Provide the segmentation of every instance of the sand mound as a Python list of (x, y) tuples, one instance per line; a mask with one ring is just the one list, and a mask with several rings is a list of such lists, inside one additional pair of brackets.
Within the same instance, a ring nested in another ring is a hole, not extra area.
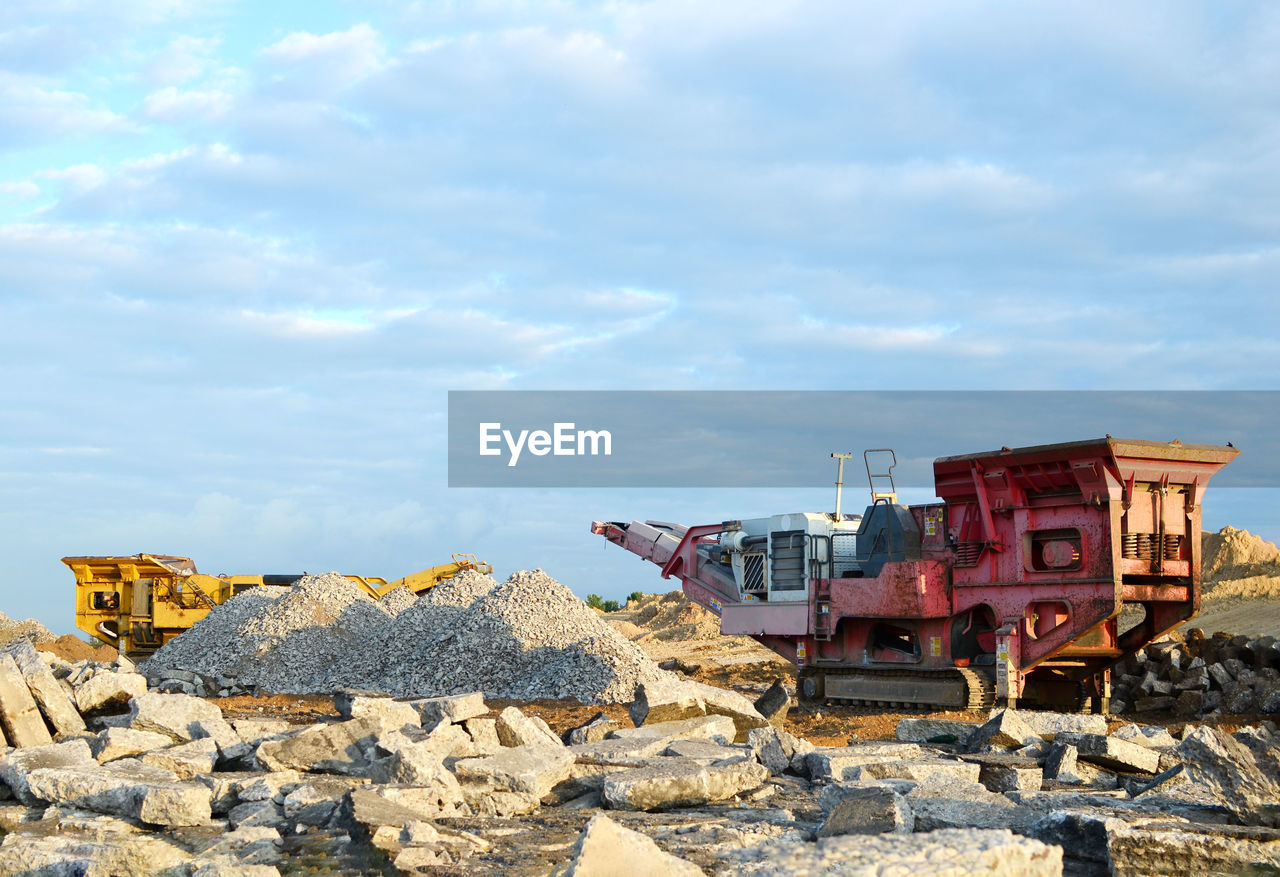
[(1202, 592), (1205, 599), (1215, 601), (1231, 598), (1258, 599), (1280, 599), (1280, 549), (1274, 544), (1243, 530), (1227, 526), (1216, 533), (1206, 532), (1202, 534)]
[(36, 643), (36, 650), (51, 653), (68, 662), (91, 661), (106, 663), (117, 660), (119, 651), (108, 645), (93, 646), (76, 636), (68, 634), (51, 641)]
[[(696, 641), (721, 639), (719, 617), (689, 600), (682, 591), (672, 591), (661, 595), (643, 595), (640, 600), (629, 603), (625, 610), (608, 616), (611, 625), (625, 632), (629, 639), (640, 642), (652, 639), (663, 641)], [(631, 631), (633, 627), (639, 630), (638, 634)]]

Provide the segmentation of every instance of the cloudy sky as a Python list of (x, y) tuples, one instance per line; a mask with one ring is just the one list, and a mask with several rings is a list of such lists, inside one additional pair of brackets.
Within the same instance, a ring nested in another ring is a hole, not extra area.
[[(444, 462), (448, 389), (1279, 389), (1280, 9), (1274, 3), (738, 2), (238, 2), (234, 0), (8, 0), (0, 8), (0, 610), (72, 629), (72, 576), (57, 560), (67, 554), (159, 552), (191, 555), (205, 572), (350, 571), (394, 577), (468, 550), (493, 560), (500, 573), (540, 565), (583, 594), (661, 588), (655, 573), (585, 532), (592, 518), (660, 517), (698, 522), (828, 505), (828, 491), (448, 490)], [(1237, 523), (1280, 538), (1275, 502), (1247, 489), (1210, 498), (1207, 524)], [(980, 450), (950, 446), (939, 424), (937, 454)], [(877, 445), (873, 424), (847, 447)]]

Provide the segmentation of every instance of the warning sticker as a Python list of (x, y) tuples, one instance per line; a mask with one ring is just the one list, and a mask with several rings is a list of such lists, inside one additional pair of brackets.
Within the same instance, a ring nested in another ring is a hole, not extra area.
[(941, 657), (941, 638), (937, 636), (930, 637), (930, 652), (932, 657)]

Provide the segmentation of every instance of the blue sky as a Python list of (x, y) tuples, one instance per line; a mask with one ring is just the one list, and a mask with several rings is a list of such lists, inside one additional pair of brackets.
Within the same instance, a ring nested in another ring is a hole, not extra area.
[[(591, 518), (659, 517), (695, 522), (829, 505), (828, 492), (447, 490), (444, 453), (446, 391), (466, 389), (1277, 389), (1280, 189), (1280, 8), (1267, 3), (735, 2), (307, 2), (15, 0), (0, 7), (0, 406), (0, 610), (71, 629), (71, 576), (57, 561), (63, 554), (161, 552), (191, 555), (205, 572), (348, 570), (395, 577), (465, 550), (493, 559), (500, 573), (540, 565), (579, 591), (614, 595), (663, 585), (650, 570), (585, 533)], [(1209, 496), (1208, 524), (1236, 523), (1280, 538), (1272, 494), (1248, 489)], [(937, 454), (978, 450), (951, 446), (940, 423)], [(873, 424), (848, 447), (877, 445)]]

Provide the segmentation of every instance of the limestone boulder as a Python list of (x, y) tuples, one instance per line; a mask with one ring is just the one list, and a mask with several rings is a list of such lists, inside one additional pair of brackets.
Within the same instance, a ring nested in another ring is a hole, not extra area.
[(734, 742), (745, 742), (750, 729), (769, 724), (768, 720), (756, 709), (753, 703), (742, 695), (693, 681), (672, 679), (641, 683), (637, 688), (636, 698), (628, 710), (634, 725), (638, 727), (649, 723), (679, 720), (705, 715), (726, 715), (734, 720), (736, 731)]
[(597, 813), (587, 824), (578, 840), (570, 851), (570, 860), (552, 873), (557, 877), (614, 877), (624, 873), (633, 877), (702, 877), (702, 869), (687, 861), (662, 850), (653, 840), (645, 835), (619, 825), (603, 813)]
[(134, 698), (147, 693), (147, 682), (145, 676), (134, 672), (108, 671), (98, 673), (88, 678), (75, 688), (75, 703), (80, 712), (89, 712), (127, 704)]
[(726, 764), (704, 765), (671, 759), (672, 763), (616, 772), (606, 776), (602, 789), (603, 800), (609, 808), (623, 810), (654, 810), (698, 805), (725, 800), (760, 787), (769, 777), (768, 769), (754, 760), (743, 760)]

